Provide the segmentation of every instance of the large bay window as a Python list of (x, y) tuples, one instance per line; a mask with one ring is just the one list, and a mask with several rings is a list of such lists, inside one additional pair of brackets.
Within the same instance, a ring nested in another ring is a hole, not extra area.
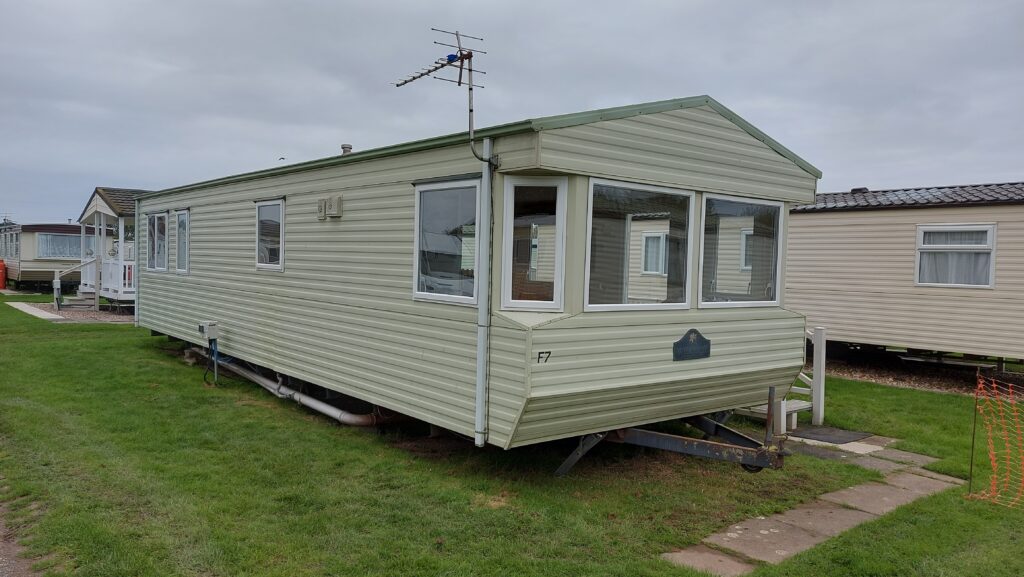
[(994, 263), (995, 225), (957, 225), (920, 225), (917, 229), (917, 266), (916, 283), (920, 285), (963, 287), (984, 287), (991, 288), (994, 284)]
[(502, 307), (508, 309), (547, 310), (562, 310), (562, 301), (564, 266), (565, 207), (568, 179), (563, 177), (552, 178), (536, 177), (508, 177), (505, 182), (503, 280)]
[(705, 194), (703, 228), (704, 232), (701, 268), (701, 307), (754, 306), (778, 305), (778, 288), (780, 272), (780, 257), (779, 253), (784, 205), (778, 202), (735, 198)]
[(147, 215), (147, 268), (151, 270), (167, 270), (167, 214), (165, 213)]
[(39, 233), (37, 236), (37, 258), (46, 259), (79, 260), (81, 256), (81, 235)]
[(686, 308), (688, 304), (687, 292), (693, 214), (693, 194), (686, 191), (594, 179), (591, 182), (587, 261), (586, 310), (616, 310), (642, 308)]
[(414, 297), (421, 299), (471, 304), (476, 302), (476, 280), (477, 262), (476, 232), (478, 217), (478, 197), (479, 181), (473, 180), (430, 184), (417, 186), (415, 191), (416, 197)]

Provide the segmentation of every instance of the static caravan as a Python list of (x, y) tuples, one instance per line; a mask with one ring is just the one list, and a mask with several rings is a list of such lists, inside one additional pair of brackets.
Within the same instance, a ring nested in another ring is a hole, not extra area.
[(827, 327), (831, 341), (1024, 359), (1024, 341), (1019, 327), (1024, 323), (1024, 182), (885, 190), (854, 189), (850, 192), (819, 194), (814, 202), (795, 206), (791, 213), (787, 284), (788, 307), (807, 316), (809, 323)]
[[(79, 225), (43, 223), (37, 224), (18, 224), (7, 221), (0, 226), (0, 260), (4, 260), (7, 270), (7, 279), (13, 286), (24, 286), (28, 284), (51, 286), (55, 272), (71, 269), (80, 263), (82, 248), (82, 238)], [(80, 279), (76, 271), (64, 276), (62, 280), (70, 284), (77, 284)], [(91, 237), (86, 240), (87, 248), (93, 247)]]
[(819, 171), (712, 99), (702, 96), (522, 121), (477, 131), (479, 155), (462, 133), (178, 187), (138, 196), (139, 263), (138, 324), (155, 332), (205, 346), (199, 323), (217, 322), (219, 352), (286, 378), (312, 383), (506, 449), (765, 403), (771, 386), (783, 395), (804, 363), (804, 317), (784, 308), (783, 277), (788, 205), (812, 201)]

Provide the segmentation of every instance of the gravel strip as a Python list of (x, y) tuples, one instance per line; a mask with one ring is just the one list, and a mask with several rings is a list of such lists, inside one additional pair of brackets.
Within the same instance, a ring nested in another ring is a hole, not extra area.
[(99, 311), (78, 309), (65, 309), (57, 311), (52, 303), (33, 303), (32, 306), (41, 310), (60, 315), (70, 322), (90, 322), (123, 323), (134, 322), (134, 315), (130, 312), (117, 313), (103, 310)]

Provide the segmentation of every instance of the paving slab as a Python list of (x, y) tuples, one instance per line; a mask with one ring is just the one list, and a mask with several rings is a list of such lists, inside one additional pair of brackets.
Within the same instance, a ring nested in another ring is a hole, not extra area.
[(64, 320), (64, 317), (41, 310), (28, 303), (22, 302), (9, 302), (5, 303), (10, 306), (28, 314), (46, 320)]
[(872, 456), (908, 464), (919, 466), (927, 465), (938, 461), (938, 459), (930, 456), (894, 449), (885, 448), (872, 454)]
[(822, 495), (819, 499), (851, 507), (877, 515), (885, 514), (922, 496), (921, 494), (891, 484), (870, 482)]
[(825, 501), (813, 501), (769, 518), (788, 524), (793, 525), (813, 533), (830, 537), (836, 535), (867, 521), (874, 519), (876, 515), (862, 511), (845, 507)]
[(879, 446), (855, 441), (856, 442), (850, 442), (837, 445), (839, 449), (850, 452), (863, 455), (883, 450), (883, 447)]
[(888, 475), (884, 479), (885, 483), (907, 490), (921, 496), (929, 495), (957, 486), (957, 485), (949, 483), (923, 476), (905, 472)]
[(915, 467), (905, 470), (907, 472), (937, 480), (946, 482), (951, 484), (962, 485), (967, 482), (963, 479), (958, 478), (927, 470), (919, 467)]
[(756, 568), (753, 564), (748, 563), (704, 545), (697, 545), (683, 550), (662, 554), (661, 558), (676, 565), (698, 570), (723, 577), (738, 577), (751, 572)]
[(815, 440), (835, 444), (846, 443), (872, 437), (871, 433), (867, 433), (836, 428), (826, 426), (802, 425), (801, 427), (788, 434), (792, 437), (796, 437)]
[(863, 439), (859, 442), (862, 442), (868, 444), (880, 446), (884, 447), (898, 440), (898, 439), (883, 436), (873, 435), (873, 436)]
[(834, 446), (825, 446), (800, 442), (795, 443), (787, 443), (786, 448), (794, 453), (806, 455), (827, 460), (844, 461), (849, 461), (851, 457), (856, 457), (856, 455), (836, 449)]
[(736, 552), (746, 557), (774, 564), (779, 563), (796, 554), (812, 547), (828, 538), (827, 536), (810, 532), (794, 525), (783, 523), (777, 519), (758, 518), (732, 525), (724, 531), (705, 538), (703, 542)]
[(896, 462), (889, 460), (876, 458), (872, 455), (859, 455), (849, 461), (854, 464), (883, 473), (889, 473), (901, 470), (906, 468), (910, 465)]

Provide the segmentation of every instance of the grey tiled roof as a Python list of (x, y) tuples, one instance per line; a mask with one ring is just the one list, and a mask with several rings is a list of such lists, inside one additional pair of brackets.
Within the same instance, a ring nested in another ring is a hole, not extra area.
[(115, 212), (119, 216), (131, 215), (134, 214), (135, 208), (134, 200), (136, 195), (142, 193), (150, 191), (134, 189), (129, 189), (102, 187), (97, 187), (96, 191)]
[(938, 206), (953, 206), (999, 204), (1024, 204), (1024, 182), (966, 185), (904, 189), (880, 190), (855, 189), (849, 192), (829, 193), (820, 193), (816, 195), (815, 203), (795, 206), (791, 212), (809, 212), (855, 210), (871, 210), (893, 208), (922, 208)]

